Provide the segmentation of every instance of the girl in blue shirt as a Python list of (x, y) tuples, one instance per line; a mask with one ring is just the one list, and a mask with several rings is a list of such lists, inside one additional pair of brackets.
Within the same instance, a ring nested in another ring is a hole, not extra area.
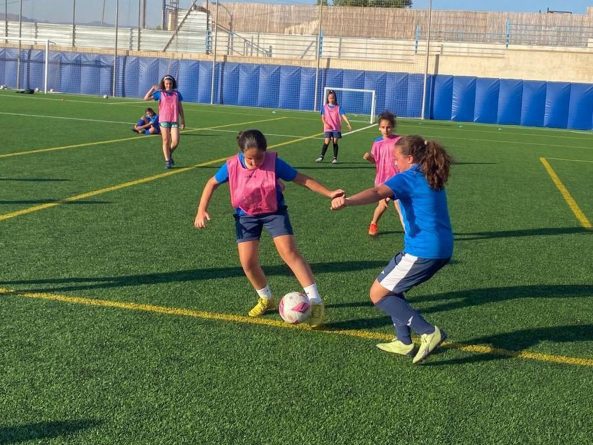
[(348, 206), (374, 203), (386, 198), (399, 200), (405, 228), (404, 249), (395, 255), (371, 286), (370, 295), (373, 304), (391, 316), (396, 333), (395, 339), (389, 343), (377, 344), (378, 348), (388, 352), (411, 356), (415, 348), (411, 338), (411, 330), (421, 336), (421, 343), (412, 363), (419, 363), (447, 338), (445, 331), (427, 322), (420, 313), (411, 307), (405, 298), (405, 292), (430, 278), (450, 260), (453, 250), (453, 237), (444, 187), (449, 175), (452, 159), (439, 143), (425, 140), (419, 136), (406, 136), (397, 141), (394, 150), (395, 162), (400, 172), (383, 183), (349, 197), (342, 196), (332, 199), (332, 209), (338, 210)]

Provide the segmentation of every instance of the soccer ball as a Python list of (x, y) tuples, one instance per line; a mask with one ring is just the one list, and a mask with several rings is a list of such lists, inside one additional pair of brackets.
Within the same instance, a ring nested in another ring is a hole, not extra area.
[(103, 95), (103, 98), (106, 99), (108, 98), (108, 95)]
[(279, 314), (284, 321), (291, 324), (296, 324), (301, 323), (307, 320), (311, 313), (311, 305), (307, 296), (300, 292), (292, 292), (285, 295), (281, 300), (279, 306)]
[(1, 90), (5, 89), (5, 85), (0, 85), (0, 90)]

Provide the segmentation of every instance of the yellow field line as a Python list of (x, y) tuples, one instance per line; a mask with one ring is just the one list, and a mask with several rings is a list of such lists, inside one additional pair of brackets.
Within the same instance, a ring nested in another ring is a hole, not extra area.
[[(21, 156), (45, 152), (64, 150), (74, 148), (95, 146), (98, 145), (109, 144), (132, 140), (145, 140), (137, 135), (136, 136), (111, 140), (92, 142), (70, 145), (54, 147), (25, 151), (8, 153), (0, 155), (1, 158)], [(235, 123), (209, 127), (205, 127), (193, 129), (188, 129), (183, 131), (182, 134), (199, 131), (228, 127), (238, 125), (243, 125), (264, 122), (286, 119), (288, 117), (280, 117), (276, 118)]]
[(583, 227), (587, 229), (592, 229), (593, 226), (582, 211), (568, 190), (564, 185), (558, 176), (549, 163), (545, 158), (541, 157), (539, 158), (547, 172), (550, 176), (553, 182), (559, 190), (562, 196), (568, 205), (569, 207)]
[(593, 163), (593, 160), (585, 160), (575, 159), (557, 158), (553, 157), (549, 157), (545, 159), (552, 160), (566, 161), (573, 162), (578, 162)]
[[(0, 221), (11, 219), (20, 216), (54, 207), (92, 197), (106, 193), (137, 185), (185, 172), (196, 168), (203, 167), (213, 164), (225, 161), (228, 157), (224, 157), (197, 164), (191, 166), (174, 169), (166, 172), (151, 176), (92, 191), (76, 195), (56, 201), (35, 206), (4, 214), (0, 214)], [(315, 137), (320, 134), (311, 135), (270, 146), (269, 148), (275, 148)], [(286, 118), (277, 118), (281, 120)], [(254, 122), (246, 122), (249, 123), (256, 123)]]
[[(180, 308), (106, 300), (83, 297), (68, 296), (48, 293), (24, 292), (0, 288), (0, 295), (7, 296), (16, 296), (34, 299), (108, 308), (147, 312), (167, 315), (191, 317), (201, 319), (272, 327), (276, 328), (310, 330), (307, 325), (291, 325), (278, 320), (248, 317), (234, 314), (209, 312), (184, 308)], [(543, 362), (579, 366), (593, 367), (593, 359), (539, 353), (527, 351), (511, 351), (486, 345), (471, 345), (452, 342), (444, 342), (443, 347), (475, 354), (485, 354)], [(332, 330), (320, 329), (314, 331), (318, 333), (340, 335), (379, 341), (388, 341), (392, 339), (392, 335), (362, 330)]]

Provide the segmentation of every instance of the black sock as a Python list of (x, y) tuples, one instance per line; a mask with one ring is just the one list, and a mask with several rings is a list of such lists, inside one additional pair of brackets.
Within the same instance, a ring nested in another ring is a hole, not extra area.
[(322, 149), (320, 157), (323, 158), (324, 158), (325, 155), (327, 151), (328, 147), (329, 144), (325, 144), (325, 142), (322, 147)]
[(338, 155), (338, 153), (339, 147), (337, 143), (334, 143), (333, 146), (333, 154), (335, 159), (337, 159)]

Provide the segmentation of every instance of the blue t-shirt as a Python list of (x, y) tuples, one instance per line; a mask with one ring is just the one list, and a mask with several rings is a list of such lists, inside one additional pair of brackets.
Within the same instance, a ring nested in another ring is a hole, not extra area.
[[(293, 181), (297, 174), (298, 173), (296, 169), (278, 157), (276, 157), (275, 170), (276, 177), (285, 181)], [(215, 180), (220, 184), (224, 183), (229, 181), (229, 175), (227, 163), (225, 162), (219, 169), (214, 176)], [(279, 209), (285, 206), (284, 197), (280, 188), (276, 187), (276, 194)], [(240, 162), (243, 167), (246, 168), (244, 157), (244, 153), (240, 152), (239, 157)], [(242, 216), (247, 215), (244, 211), (236, 207), (235, 211), (237, 215)]]
[(404, 245), (404, 252), (422, 258), (430, 259), (451, 258), (453, 251), (453, 235), (448, 211), (446, 193), (444, 189), (438, 191), (431, 188), (418, 165), (414, 165), (408, 170), (391, 177), (384, 184), (393, 191), (393, 199), (399, 199), (402, 214), (405, 226)]
[[(154, 92), (152, 96), (155, 101), (159, 101), (161, 96), (161, 90), (158, 90)], [(180, 92), (177, 91), (179, 99), (179, 101), (183, 101), (183, 98)], [(175, 91), (177, 90), (172, 90)]]

